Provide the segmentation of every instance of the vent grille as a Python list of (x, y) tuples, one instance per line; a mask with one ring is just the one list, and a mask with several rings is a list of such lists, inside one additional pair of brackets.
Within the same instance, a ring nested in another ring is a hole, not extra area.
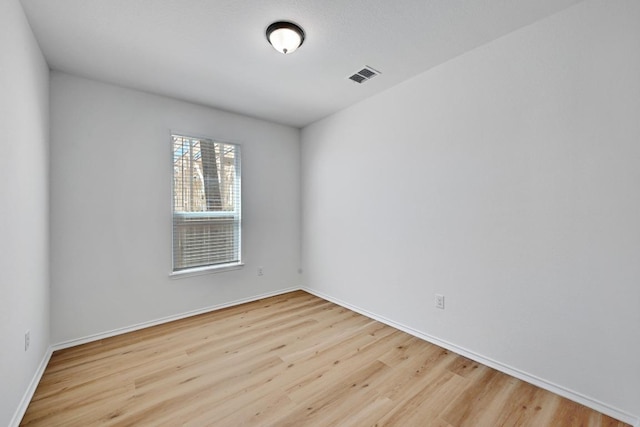
[(366, 66), (359, 71), (348, 77), (351, 80), (358, 83), (363, 83), (380, 74), (380, 72), (368, 66)]
[(357, 73), (369, 79), (374, 76), (376, 75), (376, 73), (370, 69), (366, 68), (365, 68), (361, 70)]

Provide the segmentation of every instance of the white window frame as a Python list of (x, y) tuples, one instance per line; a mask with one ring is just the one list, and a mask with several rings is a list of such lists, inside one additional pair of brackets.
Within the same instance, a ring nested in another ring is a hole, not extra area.
[[(187, 132), (172, 132), (170, 134), (170, 166), (171, 173), (170, 177), (171, 225), (171, 271), (169, 275), (172, 278), (179, 278), (241, 269), (244, 265), (243, 261), (242, 240), (242, 211), (241, 207), (242, 191), (242, 173), (241, 163), (242, 151), (240, 143), (225, 141), (220, 139), (197, 135)], [(237, 248), (237, 254), (238, 260), (233, 262), (191, 267), (176, 270), (174, 265), (175, 259), (175, 247), (174, 220), (176, 216), (185, 217), (207, 218), (224, 217), (230, 216), (230, 211), (186, 212), (175, 212), (175, 206), (174, 202), (175, 192), (173, 171), (175, 166), (174, 159), (174, 145), (173, 140), (175, 136), (197, 140), (206, 140), (221, 144), (231, 145), (235, 147), (235, 180), (237, 184), (237, 196), (234, 200), (234, 209), (233, 213), (234, 221), (238, 224), (234, 238)]]

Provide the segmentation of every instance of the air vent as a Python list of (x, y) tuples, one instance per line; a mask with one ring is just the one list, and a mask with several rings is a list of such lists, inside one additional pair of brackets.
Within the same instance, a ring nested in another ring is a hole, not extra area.
[(379, 74), (379, 72), (368, 66), (366, 66), (356, 73), (348, 77), (349, 79), (358, 83), (363, 83)]
[(368, 79), (363, 76), (358, 74), (355, 74), (351, 76), (348, 78), (358, 83), (362, 83), (364, 81)]
[(364, 68), (357, 73), (367, 78), (368, 79), (375, 76), (376, 74), (373, 70), (366, 68)]

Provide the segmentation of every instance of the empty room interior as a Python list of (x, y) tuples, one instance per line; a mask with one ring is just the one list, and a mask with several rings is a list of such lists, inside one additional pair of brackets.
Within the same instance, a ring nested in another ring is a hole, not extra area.
[(640, 0), (399, 0), (154, 1), (150, 0), (1, 0), (0, 5), (0, 129), (3, 134), (1, 164), (0, 425), (363, 425), (439, 426), (552, 425), (640, 425)]

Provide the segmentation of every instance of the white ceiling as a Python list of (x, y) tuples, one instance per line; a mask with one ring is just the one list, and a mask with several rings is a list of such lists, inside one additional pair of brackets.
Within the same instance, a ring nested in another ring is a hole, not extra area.
[[(561, 10), (581, 0), (219, 0), (21, 0), (38, 41), (51, 68), (115, 84), (173, 97), (294, 126), (301, 127), (401, 82), (463, 53)], [(267, 26), (276, 20), (292, 20), (304, 28), (307, 38), (299, 51), (286, 56), (277, 52), (268, 44), (264, 33)], [(346, 79), (366, 64), (383, 73), (364, 84), (358, 84)]]

